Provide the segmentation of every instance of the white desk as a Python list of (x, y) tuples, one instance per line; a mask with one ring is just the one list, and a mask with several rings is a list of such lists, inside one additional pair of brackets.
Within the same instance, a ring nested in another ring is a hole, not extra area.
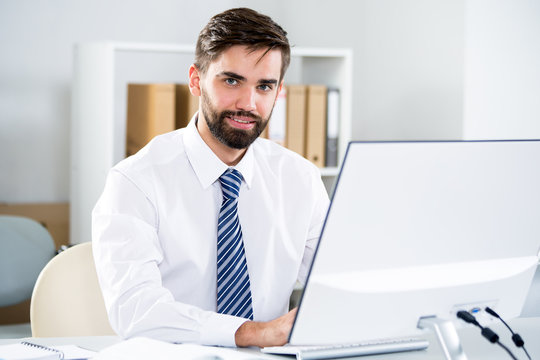
[[(458, 330), (463, 347), (469, 360), (483, 360), (510, 359), (509, 355), (499, 346), (491, 344), (481, 336), (478, 328), (467, 327)], [(513, 329), (521, 335), (525, 341), (527, 350), (533, 359), (540, 359), (540, 318), (521, 318), (508, 321)], [(120, 338), (113, 336), (105, 336), (103, 337), (77, 337), (55, 338), (32, 338), (26, 340), (45, 345), (62, 345), (75, 344), (87, 349), (98, 351), (119, 342)], [(431, 333), (426, 336), (430, 342), (428, 350), (370, 356), (356, 357), (360, 360), (379, 360), (383, 359), (396, 360), (426, 360), (445, 359), (436, 339)], [(511, 341), (509, 332), (501, 323), (496, 323), (489, 327), (499, 334), (503, 343), (510, 348), (518, 359), (527, 359), (522, 349), (515, 348)], [(256, 349), (238, 349), (237, 351), (254, 354), (253, 359), (293, 359), (289, 357), (263, 355)], [(22, 339), (0, 339), (0, 344), (15, 343)]]

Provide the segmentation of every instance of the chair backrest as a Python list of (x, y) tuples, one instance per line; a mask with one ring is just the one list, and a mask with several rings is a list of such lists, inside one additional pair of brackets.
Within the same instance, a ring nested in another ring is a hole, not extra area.
[(25, 217), (0, 215), (0, 307), (13, 305), (30, 298), (36, 280), (41, 270), (55, 254), (55, 247), (54, 242), (48, 231), (36, 221)]
[(92, 252), (92, 246), (91, 242), (76, 245), (60, 253), (49, 262), (42, 271), (37, 280), (32, 296), (30, 311), (32, 337), (57, 337), (82, 336), (116, 335), (110, 326), (106, 312), (101, 290), (98, 283)]

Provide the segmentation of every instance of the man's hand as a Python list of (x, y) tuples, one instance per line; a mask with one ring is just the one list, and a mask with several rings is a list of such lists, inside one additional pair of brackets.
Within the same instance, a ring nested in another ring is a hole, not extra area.
[(297, 307), (288, 313), (274, 320), (266, 322), (258, 322), (250, 321), (246, 322), (239, 327), (235, 334), (235, 339), (236, 345), (240, 347), (255, 346), (262, 347), (275, 346), (279, 346), (283, 345), (287, 342), (297, 310)]

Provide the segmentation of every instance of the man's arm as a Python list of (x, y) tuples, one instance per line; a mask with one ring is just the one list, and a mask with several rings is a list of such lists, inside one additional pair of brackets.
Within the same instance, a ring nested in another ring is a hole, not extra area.
[(329, 200), (328, 194), (320, 176), (320, 172), (317, 168), (313, 167), (311, 196), (313, 200), (313, 204), (311, 212), (311, 221), (309, 227), (305, 245), (304, 254), (298, 276), (298, 280), (301, 285), (305, 285), (309, 271), (320, 236), (330, 201)]
[(239, 327), (235, 334), (236, 345), (240, 347), (256, 346), (260, 347), (279, 346), (286, 344), (297, 312), (297, 307), (288, 313), (272, 321), (264, 322), (247, 321)]
[[(267, 322), (256, 322), (250, 321), (246, 322), (239, 327), (235, 334), (235, 339), (236, 345), (241, 347), (250, 346), (268, 347), (269, 346), (280, 346), (286, 344), (297, 312), (297, 307), (288, 313), (274, 320)], [(303, 259), (298, 276), (298, 280), (304, 285), (320, 235), (329, 203), (329, 199), (318, 169), (313, 166), (312, 183), (312, 191), (311, 195), (313, 200), (312, 217), (305, 246)]]
[(113, 170), (107, 180), (104, 192), (93, 212), (93, 249), (98, 277), (112, 327), (121, 337), (145, 336), (169, 342), (191, 342), (212, 345), (235, 346), (235, 332), (246, 319), (204, 310), (196, 306), (177, 301), (169, 289), (163, 286), (162, 275), (158, 266), (163, 260), (163, 251), (157, 231), (157, 216), (153, 205), (152, 194), (142, 192), (140, 184), (136, 185), (120, 172)]

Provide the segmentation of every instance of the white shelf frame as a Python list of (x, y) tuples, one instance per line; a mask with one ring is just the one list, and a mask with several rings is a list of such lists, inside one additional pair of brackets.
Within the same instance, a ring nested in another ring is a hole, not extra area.
[[(74, 52), (74, 67), (72, 105), (70, 198), (70, 240), (73, 244), (91, 241), (91, 211), (102, 192), (108, 172), (120, 159), (115, 159), (115, 145), (118, 141), (125, 142), (125, 134), (115, 133), (115, 121), (125, 121), (125, 119), (115, 119), (114, 103), (115, 91), (115, 67), (116, 55), (120, 52), (136, 53), (145, 52), (155, 53), (194, 54), (194, 45), (147, 43), (107, 42), (77, 43)], [(318, 48), (306, 48), (296, 47), (291, 49), (291, 58), (340, 59), (339, 78), (333, 82), (339, 84), (341, 99), (341, 109), (338, 157), (340, 162), (345, 153), (347, 144), (351, 138), (352, 84), (352, 73), (353, 55), (351, 49)], [(339, 168), (323, 168), (320, 176), (329, 177), (337, 175)]]

